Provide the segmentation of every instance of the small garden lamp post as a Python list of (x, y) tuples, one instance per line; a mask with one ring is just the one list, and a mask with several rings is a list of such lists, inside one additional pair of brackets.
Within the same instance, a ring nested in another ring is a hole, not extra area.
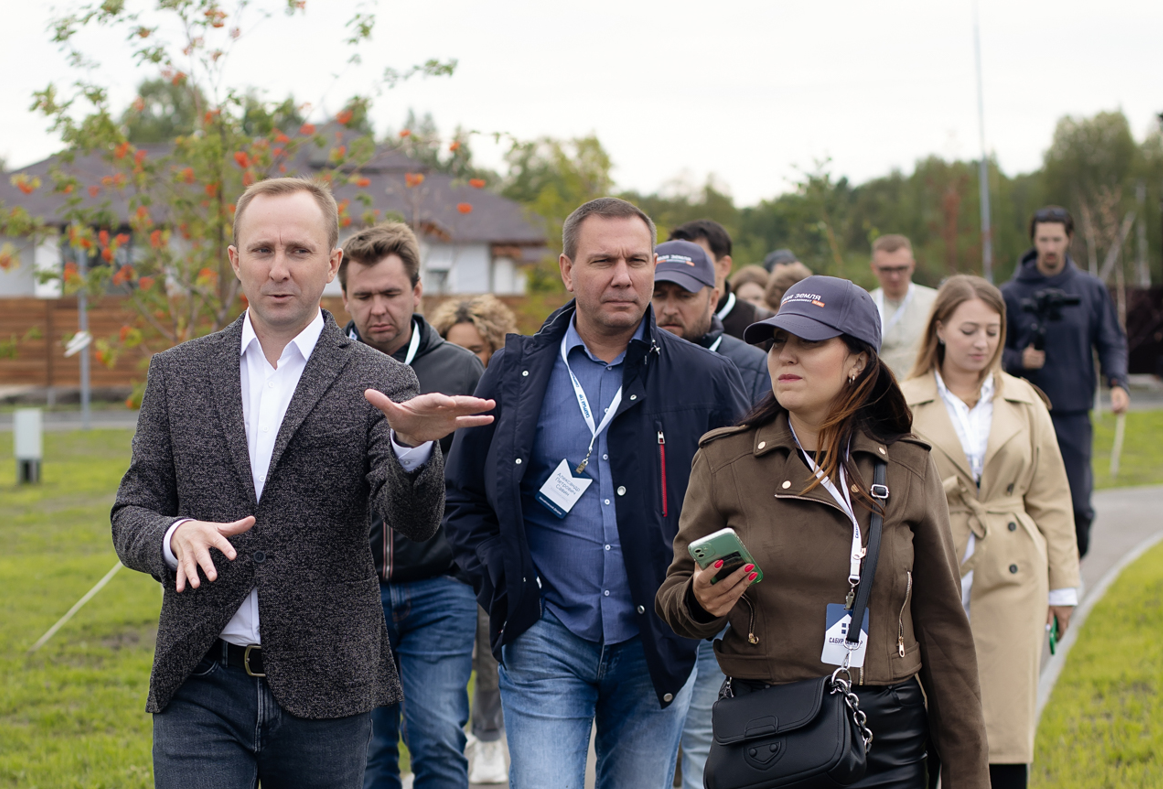
[(14, 449), (17, 473), (17, 484), (39, 483), (41, 475), (41, 464), (43, 453), (41, 409), (16, 409), (14, 416)]

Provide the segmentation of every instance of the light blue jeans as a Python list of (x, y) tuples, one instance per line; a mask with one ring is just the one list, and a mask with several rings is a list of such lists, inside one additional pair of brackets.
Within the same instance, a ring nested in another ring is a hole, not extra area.
[[(712, 641), (702, 641), (699, 646), (696, 667), (696, 673), (688, 712), (681, 738), (682, 750), (682, 784), (684, 789), (704, 789), (703, 774), (712, 739), (712, 707), (716, 700), (725, 677), (717, 662)], [(716, 638), (722, 638), (721, 632)]]
[(614, 646), (591, 642), (577, 637), (546, 609), (537, 623), (511, 643), (504, 646), (499, 674), (503, 711), (511, 760), (510, 779), (511, 789), (582, 789), (591, 730), (596, 722), (597, 789), (669, 789), (673, 780), (679, 740), (690, 700), (692, 681), (687, 683), (668, 707), (661, 708), (650, 677), (640, 636)]
[(381, 594), (390, 640), (405, 698), (402, 704), (377, 708), (371, 713), (373, 728), (363, 789), (399, 789), (401, 783), (398, 764), (401, 715), (404, 723), (404, 739), (409, 748), (416, 789), (468, 789), (464, 728), (469, 716), (467, 685), (472, 671), (472, 653), (475, 637), (477, 604), (472, 588), (448, 575), (411, 582), (381, 584)]

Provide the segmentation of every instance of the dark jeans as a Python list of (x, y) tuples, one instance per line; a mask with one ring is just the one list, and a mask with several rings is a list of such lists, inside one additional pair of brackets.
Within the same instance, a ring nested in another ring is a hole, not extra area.
[(153, 750), (155, 785), (158, 789), (255, 789), (261, 780), (263, 789), (360, 789), (371, 731), (370, 713), (336, 719), (312, 720), (298, 718), (281, 709), (264, 679), (249, 676), (242, 668), (228, 665), (223, 655), (212, 650), (180, 688), (163, 712), (155, 714)]
[(1093, 473), (1091, 459), (1093, 440), (1093, 430), (1089, 412), (1058, 414), (1051, 411), (1053, 425), (1066, 470), (1072, 498), (1079, 555), (1083, 557), (1088, 553), (1090, 528), (1094, 517), (1094, 511), (1091, 504), (1091, 494), (1093, 486)]
[(499, 689), (498, 664), (491, 651), (489, 636), (489, 618), (487, 612), (478, 605), (477, 610), (477, 627), (473, 666), (476, 676), (472, 709), (472, 733), (481, 742), (493, 742), (501, 739), (504, 729), (502, 703)]
[(477, 604), (471, 587), (449, 576), (399, 583), (381, 584), (381, 595), (391, 644), (404, 694), (404, 703), (373, 710), (373, 737), (369, 747), (364, 789), (398, 789), (401, 785), (398, 763), (401, 717), (417, 789), (465, 789), (468, 785), (464, 726), (469, 716), (467, 686), (471, 675)]

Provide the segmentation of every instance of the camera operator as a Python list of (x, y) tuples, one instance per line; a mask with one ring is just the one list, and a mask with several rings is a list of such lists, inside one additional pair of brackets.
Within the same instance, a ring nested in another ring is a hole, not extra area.
[(1030, 237), (1035, 246), (1023, 256), (1014, 277), (1002, 287), (1007, 313), (1004, 365), (1008, 373), (1026, 378), (1041, 389), (1052, 402), (1051, 416), (1069, 479), (1080, 558), (1088, 552), (1090, 528), (1094, 515), (1090, 500), (1093, 482), (1091, 467), (1092, 429), (1089, 412), (1094, 400), (1096, 380), (1092, 349), (1098, 353), (1103, 378), (1111, 387), (1111, 410), (1119, 415), (1128, 408), (1126, 337), (1119, 325), (1111, 296), (1100, 279), (1078, 269), (1068, 253), (1074, 227), (1069, 211), (1054, 205), (1037, 210), (1030, 221)]

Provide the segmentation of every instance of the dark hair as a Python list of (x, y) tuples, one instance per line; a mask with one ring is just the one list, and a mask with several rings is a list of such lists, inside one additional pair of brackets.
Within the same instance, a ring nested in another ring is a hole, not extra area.
[(1066, 208), (1055, 205), (1049, 205), (1035, 211), (1029, 223), (1029, 232), (1030, 240), (1033, 241), (1037, 224), (1048, 223), (1056, 223), (1063, 224), (1067, 235), (1072, 236), (1074, 232), (1074, 221), (1072, 216)]
[(697, 243), (698, 239), (705, 239), (715, 258), (716, 262), (732, 253), (732, 240), (725, 228), (719, 223), (709, 219), (702, 219), (688, 222), (676, 227), (670, 232), (669, 240), (683, 240)]
[[(892, 372), (870, 345), (845, 333), (841, 338), (852, 353), (866, 353), (870, 361), (855, 381), (840, 394), (820, 430), (820, 445), (816, 455), (823, 455), (822, 472), (835, 481), (840, 463), (856, 489), (856, 497), (866, 508), (879, 510), (880, 506), (874, 500), (846, 450), (857, 429), (888, 445), (912, 431), (912, 414)], [(776, 399), (772, 391), (738, 423), (749, 428), (757, 428), (768, 424), (787, 411)], [(818, 477), (801, 493), (806, 493), (820, 485)]]
[(347, 239), (343, 245), (344, 256), (340, 264), (338, 275), (342, 289), (346, 294), (347, 269), (350, 262), (370, 267), (378, 264), (389, 255), (397, 255), (401, 260), (405, 271), (414, 289), (420, 278), (420, 252), (418, 242), (412, 230), (405, 223), (388, 221), (361, 231)]
[(587, 217), (595, 215), (605, 218), (640, 218), (651, 233), (651, 250), (656, 246), (657, 232), (655, 224), (646, 213), (628, 201), (612, 197), (602, 197), (590, 201), (575, 209), (566, 219), (563, 225), (563, 255), (573, 261), (575, 257), (582, 224)]

